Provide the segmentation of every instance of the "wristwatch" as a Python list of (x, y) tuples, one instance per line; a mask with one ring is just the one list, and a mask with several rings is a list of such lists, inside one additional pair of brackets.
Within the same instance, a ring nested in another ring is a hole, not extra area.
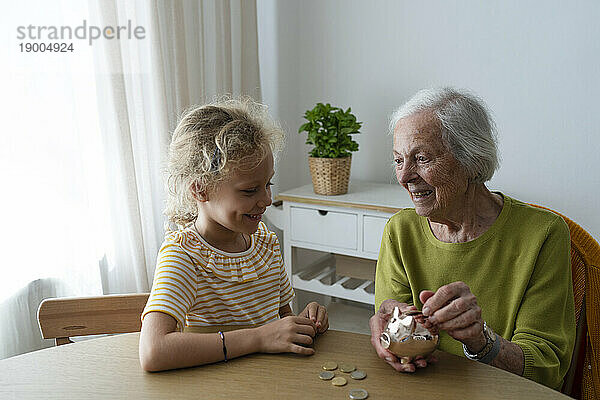
[(498, 340), (498, 335), (490, 328), (484, 320), (483, 333), (486, 339), (486, 343), (482, 350), (475, 354), (469, 352), (467, 346), (463, 343), (463, 351), (466, 357), (472, 360), (477, 361), (488, 364), (496, 357), (499, 352), (500, 348), (500, 340)]

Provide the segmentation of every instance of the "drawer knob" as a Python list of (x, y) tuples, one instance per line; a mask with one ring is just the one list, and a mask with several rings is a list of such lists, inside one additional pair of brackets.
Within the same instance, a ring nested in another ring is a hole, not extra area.
[(323, 216), (324, 216), (328, 214), (328, 211), (326, 210), (318, 210), (318, 213)]

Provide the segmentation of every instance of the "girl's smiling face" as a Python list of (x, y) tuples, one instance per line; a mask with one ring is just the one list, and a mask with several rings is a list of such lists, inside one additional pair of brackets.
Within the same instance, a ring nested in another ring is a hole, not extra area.
[(205, 220), (208, 232), (213, 232), (220, 236), (239, 233), (251, 234), (256, 231), (266, 209), (272, 203), (271, 194), (271, 179), (274, 174), (274, 163), (272, 153), (269, 149), (263, 160), (255, 167), (251, 169), (237, 168), (230, 172), (229, 176), (214, 188), (208, 190), (204, 200), (199, 202), (199, 209)]
[(398, 122), (394, 130), (394, 140), (393, 149), (395, 169), (398, 182), (407, 189), (415, 206), (415, 210), (417, 214), (431, 219), (442, 218), (456, 210), (462, 208), (464, 195), (469, 185), (469, 179), (464, 169), (446, 147), (441, 136), (441, 125), (435, 116), (429, 112), (421, 112), (402, 119)]

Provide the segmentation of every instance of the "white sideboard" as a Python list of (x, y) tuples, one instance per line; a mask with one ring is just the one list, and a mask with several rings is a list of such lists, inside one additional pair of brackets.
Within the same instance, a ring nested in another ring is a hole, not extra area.
[[(337, 254), (371, 260), (377, 259), (384, 226), (389, 218), (400, 209), (413, 206), (408, 194), (399, 184), (384, 184), (352, 180), (347, 194), (332, 196), (316, 195), (311, 184), (280, 193), (276, 199), (283, 201), (284, 225), (284, 250), (285, 266), (294, 288), (369, 304), (374, 304), (374, 284), (372, 280), (364, 280), (357, 282), (354, 278), (336, 275), (336, 271), (333, 254)], [(297, 249), (309, 249), (323, 252), (323, 257), (308, 266), (303, 266), (298, 258)]]

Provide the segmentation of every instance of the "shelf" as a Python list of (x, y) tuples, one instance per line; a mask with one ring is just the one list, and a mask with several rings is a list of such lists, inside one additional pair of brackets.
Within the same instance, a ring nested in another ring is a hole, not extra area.
[(312, 184), (307, 185), (279, 193), (276, 199), (284, 202), (293, 202), (313, 205), (316, 207), (323, 205), (356, 209), (376, 211), (393, 214), (404, 208), (414, 206), (407, 191), (401, 185), (395, 184), (385, 184), (351, 179), (347, 194), (333, 196), (319, 195), (314, 193)]
[[(336, 275), (334, 266), (329, 266), (317, 271), (302, 271), (292, 275), (292, 283), (294, 288), (318, 293), (343, 299), (374, 305), (374, 294), (373, 292), (374, 282), (369, 280), (359, 280), (349, 277), (343, 277)], [(329, 284), (322, 281), (328, 279), (335, 282)]]

